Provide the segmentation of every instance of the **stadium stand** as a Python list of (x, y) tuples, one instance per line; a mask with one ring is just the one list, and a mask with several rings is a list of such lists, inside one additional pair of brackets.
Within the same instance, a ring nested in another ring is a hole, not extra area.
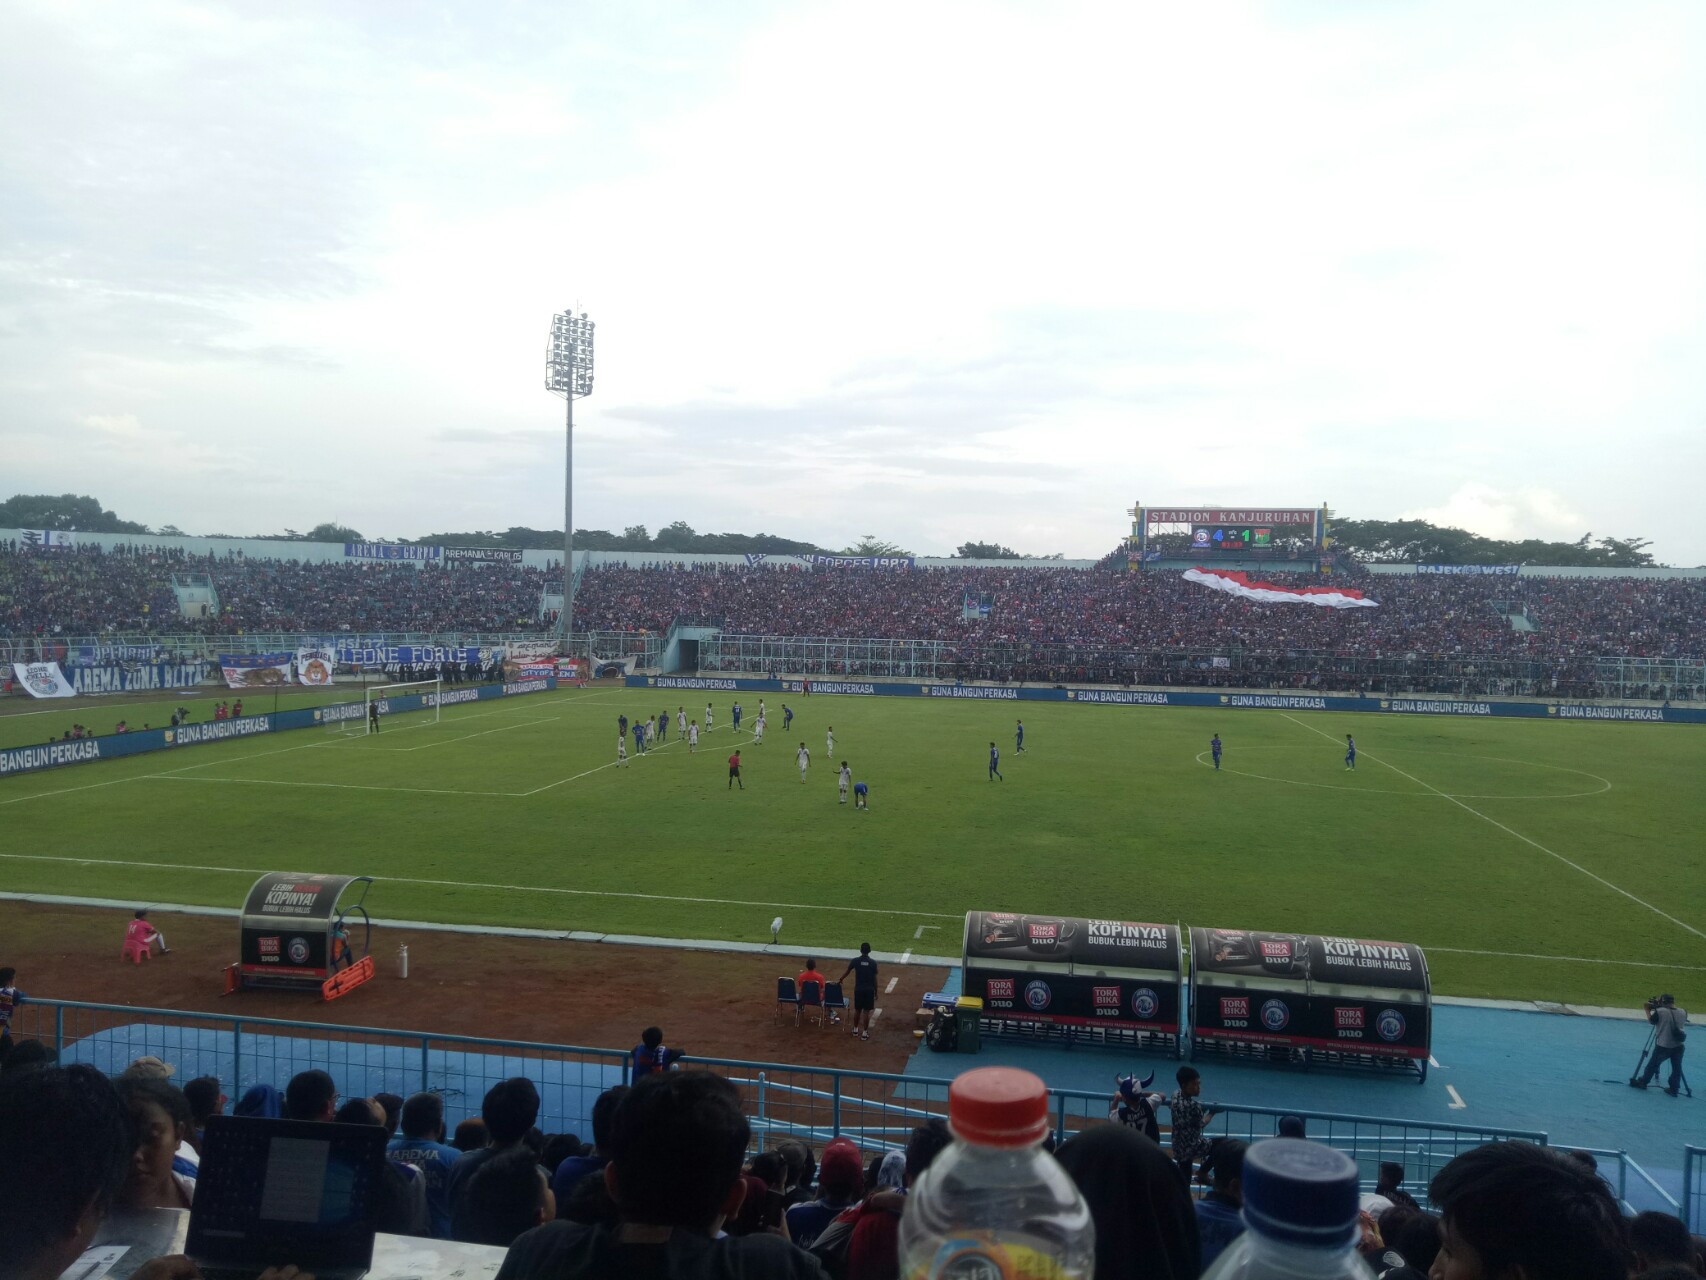
[[(1701, 659), (1706, 623), (1706, 581), (1698, 578), (1593, 578), (1366, 574), (1352, 565), (1334, 581), (1351, 581), (1379, 601), (1378, 609), (1333, 610), (1261, 605), (1205, 590), (1172, 571), (1126, 572), (1123, 557), (1109, 556), (1092, 568), (988, 567), (807, 571), (801, 568), (731, 565), (596, 566), (580, 574), (575, 603), (577, 631), (657, 636), (691, 623), (734, 637), (764, 637), (759, 649), (727, 644), (706, 648), (702, 669), (990, 680), (1592, 697), (1633, 691), (1606, 688), (1595, 663), (1602, 658)], [(153, 544), (43, 551), (0, 543), (0, 638), (191, 634), (213, 637), (263, 633), (549, 632), (555, 621), (540, 603), (556, 579), (552, 570), (514, 565), (452, 570), (223, 555), (196, 557)], [(930, 668), (843, 655), (836, 666), (814, 664), (810, 642), (837, 638), (881, 638), (934, 645)], [(175, 606), (170, 574), (187, 566), (209, 575), (219, 607), (208, 619), (184, 619)], [(1658, 682), (1634, 696), (1688, 698), (1692, 691)], [(988, 616), (967, 616), (967, 597), (989, 600)], [(1275, 572), (1275, 582), (1320, 582)]]

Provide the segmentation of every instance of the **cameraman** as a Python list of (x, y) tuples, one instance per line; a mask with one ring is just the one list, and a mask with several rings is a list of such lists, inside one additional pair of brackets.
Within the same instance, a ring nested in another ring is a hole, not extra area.
[(1673, 996), (1667, 993), (1646, 1001), (1644, 1006), (1647, 1019), (1654, 1027), (1654, 1048), (1643, 1076), (1629, 1080), (1631, 1086), (1644, 1089), (1656, 1079), (1662, 1063), (1668, 1059), (1671, 1065), (1668, 1085), (1664, 1091), (1671, 1096), (1677, 1096), (1682, 1078), (1682, 1061), (1686, 1036), (1682, 1027), (1688, 1020), (1686, 1011), (1676, 1007)]

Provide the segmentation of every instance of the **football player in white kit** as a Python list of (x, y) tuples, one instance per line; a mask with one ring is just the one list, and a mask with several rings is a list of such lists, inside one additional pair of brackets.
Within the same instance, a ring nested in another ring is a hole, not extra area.
[(691, 722), (687, 731), (687, 738), (690, 754), (696, 753), (699, 739), (699, 727), (696, 720)]
[(806, 783), (810, 759), (810, 752), (802, 740), (797, 753), (797, 760), (802, 784)]

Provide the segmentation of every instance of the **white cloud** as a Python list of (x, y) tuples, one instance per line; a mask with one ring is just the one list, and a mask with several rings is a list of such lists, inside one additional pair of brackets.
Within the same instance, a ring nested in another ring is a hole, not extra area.
[[(1504, 490), (1479, 482), (1461, 484), (1442, 504), (1405, 511), (1398, 518), (1424, 520), (1437, 525), (1464, 529), (1480, 535), (1503, 540), (1517, 540), (1535, 538), (1572, 541), (1590, 531), (1587, 519), (1561, 495), (1539, 487)], [(1621, 531), (1594, 530), (1602, 535), (1631, 536)]]
[[(550, 436), (562, 410), (539, 386), (548, 314), (578, 303), (600, 322), (597, 394), (577, 407), (577, 523), (769, 530), (827, 542), (871, 530), (929, 552), (974, 537), (1092, 557), (1114, 545), (1132, 501), (1322, 502), (1355, 517), (1430, 510), (1471, 527), (1641, 533), (1674, 562), (1706, 560), (1689, 481), (1705, 466), (1706, 226), (1706, 9), (1667, 0), (1370, 6), (831, 2), (588, 9), (570, 22), (545, 2), (414, 11), (311, 4), (271, 12), (145, 0), (121, 10), (26, 2), (0, 57), (0, 427), (18, 489), (89, 487), (122, 515), (196, 528), (304, 528), (336, 509), (354, 524), (402, 533), (557, 522), (562, 500)], [(108, 447), (127, 414), (156, 446), (102, 472), (60, 445)], [(385, 458), (387, 483), (318, 461), (354, 448)], [(230, 474), (260, 456), (272, 483), (232, 484)]]

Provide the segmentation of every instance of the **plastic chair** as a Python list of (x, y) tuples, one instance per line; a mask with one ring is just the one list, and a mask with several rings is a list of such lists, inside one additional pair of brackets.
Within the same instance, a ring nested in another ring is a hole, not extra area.
[(123, 945), (122, 957), (121, 961), (132, 961), (139, 965), (146, 961), (151, 959), (151, 943), (141, 941), (135, 938), (127, 937)]
[(780, 1017), (784, 1006), (792, 1007), (796, 1014), (796, 1024), (798, 1019), (799, 998), (795, 979), (787, 977), (777, 977), (777, 1017)]
[(799, 987), (799, 1010), (815, 1009), (820, 1027), (825, 1025), (823, 994), (820, 984), (815, 981), (808, 981)]
[(845, 997), (841, 982), (828, 982), (825, 988), (823, 996), (823, 1007), (830, 1015), (833, 1020), (838, 1020), (849, 1008), (849, 1004)]

